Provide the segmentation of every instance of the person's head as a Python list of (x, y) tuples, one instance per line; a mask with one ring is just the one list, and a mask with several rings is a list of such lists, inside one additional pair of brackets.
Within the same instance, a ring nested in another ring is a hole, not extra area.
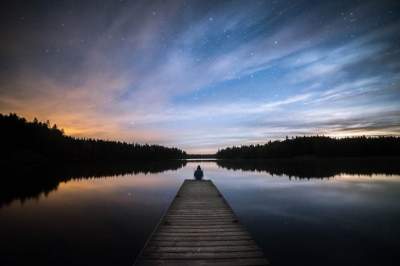
[(201, 169), (200, 165), (198, 165), (197, 168), (199, 171)]

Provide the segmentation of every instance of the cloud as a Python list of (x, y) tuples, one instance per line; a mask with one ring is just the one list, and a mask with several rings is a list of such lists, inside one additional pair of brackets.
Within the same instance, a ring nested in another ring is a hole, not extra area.
[[(399, 38), (398, 21), (389, 20), (378, 27), (365, 18), (372, 17), (379, 9), (376, 3), (346, 4), (340, 9), (332, 3), (322, 3), (312, 6), (302, 2), (257, 4), (225, 3), (209, 6), (200, 1), (188, 4), (178, 1), (148, 3), (137, 1), (133, 3), (115, 3), (93, 10), (89, 3), (73, 10), (71, 14), (58, 9), (50, 14), (51, 22), (44, 17), (35, 24), (18, 25), (16, 32), (7, 31), (7, 41), (1, 48), (0, 57), (8, 60), (7, 71), (0, 71), (0, 112), (18, 112), (30, 118), (50, 119), (66, 129), (67, 133), (82, 136), (177, 145), (190, 151), (215, 149), (227, 145), (263, 141), (268, 137), (278, 138), (286, 135), (325, 132), (329, 134), (398, 133), (398, 116), (400, 94), (398, 88), (398, 49), (394, 44)], [(199, 95), (203, 95), (202, 101), (194, 101)]]

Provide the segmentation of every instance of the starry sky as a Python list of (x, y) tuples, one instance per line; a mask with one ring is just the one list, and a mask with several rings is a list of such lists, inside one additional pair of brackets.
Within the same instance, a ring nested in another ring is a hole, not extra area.
[(2, 2), (0, 33), (0, 113), (14, 112), (30, 119), (49, 120), (65, 130), (68, 135), (159, 144), (178, 147), (193, 153), (209, 153), (226, 146), (259, 143), (288, 136), (325, 134), (331, 136), (378, 135), (400, 135), (400, 1), (252, 1), (48, 1), (17, 1)]

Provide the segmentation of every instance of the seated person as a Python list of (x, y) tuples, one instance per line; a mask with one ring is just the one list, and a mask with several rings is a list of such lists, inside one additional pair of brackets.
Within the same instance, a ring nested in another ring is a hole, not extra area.
[(203, 177), (203, 172), (201, 168), (200, 169), (200, 165), (198, 165), (198, 166), (194, 173), (194, 176), (196, 180), (201, 180)]

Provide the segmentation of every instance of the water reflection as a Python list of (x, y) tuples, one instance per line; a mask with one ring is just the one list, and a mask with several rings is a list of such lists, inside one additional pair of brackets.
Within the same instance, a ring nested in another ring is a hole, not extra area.
[(321, 261), (326, 265), (396, 265), (400, 258), (398, 251), (400, 235), (400, 207), (398, 203), (400, 192), (400, 176), (374, 175), (339, 175), (329, 179), (298, 179), (289, 181), (284, 175), (280, 178), (273, 177), (264, 172), (248, 172), (238, 171), (230, 174), (226, 173), (224, 178), (218, 178), (216, 182), (242, 222), (249, 230), (263, 248), (272, 265), (321, 265)]
[(181, 181), (171, 177), (175, 175), (176, 170), (169, 170), (162, 173), (146, 174), (141, 173), (110, 177), (82, 178), (72, 179), (66, 182), (60, 182), (57, 189), (49, 193), (47, 197), (26, 200), (23, 205), (15, 201), (0, 209), (0, 265), (132, 265), (136, 255), (143, 245), (148, 235), (153, 229), (176, 192), (176, 188)]
[(37, 198), (42, 195), (46, 196), (52, 191), (57, 189), (60, 183), (75, 179), (85, 179), (102, 177), (107, 176), (121, 176), (131, 174), (138, 174), (143, 173), (145, 174), (158, 173), (169, 170), (176, 170), (186, 165), (186, 161), (180, 160), (168, 160), (164, 161), (147, 161), (131, 163), (111, 164), (87, 164), (83, 165), (77, 164), (59, 165), (55, 165), (47, 167), (26, 167), (10, 166), (3, 169), (3, 174), (2, 184), (0, 187), (0, 207), (17, 199), (23, 203), (26, 199)]
[[(159, 173), (169, 170), (176, 170), (184, 167), (188, 162), (193, 165), (204, 164), (211, 170), (217, 165), (228, 170), (235, 170), (265, 172), (271, 175), (285, 176), (302, 179), (325, 178), (330, 178), (341, 174), (366, 175), (378, 174), (393, 175), (400, 175), (400, 164), (398, 158), (364, 159), (347, 159), (307, 159), (285, 160), (190, 160), (187, 161), (179, 160), (116, 164), (60, 165), (43, 168), (44, 167), (8, 167), (3, 169), (3, 175), (2, 186), (0, 186), (0, 207), (9, 204), (14, 200), (18, 200), (23, 203), (28, 199), (36, 199), (42, 195), (46, 196), (52, 191), (57, 189), (60, 183), (75, 179), (82, 179), (95, 178), (107, 176), (118, 176), (143, 173), (146, 174)], [(186, 174), (186, 178), (190, 178), (193, 174)], [(193, 172), (197, 169), (193, 168)]]
[[(295, 265), (352, 265), (397, 265), (400, 258), (398, 252), (400, 233), (400, 175), (394, 175), (399, 170), (393, 163), (383, 167), (383, 162), (363, 161), (357, 169), (341, 164), (310, 164), (321, 169), (295, 171), (281, 165), (268, 168), (255, 167), (259, 162), (250, 167), (231, 163), (229, 167), (242, 170), (235, 171), (224, 168), (226, 162), (197, 161), (171, 166), (166, 171), (152, 170), (115, 168), (113, 172), (108, 168), (87, 168), (79, 174), (79, 170), (71, 170), (54, 176), (46, 175), (49, 180), (56, 180), (55, 185), (45, 188), (52, 193), (37, 199), (27, 199), (23, 205), (16, 201), (0, 208), (0, 265), (131, 265), (151, 232), (168, 206), (183, 180), (187, 178), (191, 179), (198, 164), (203, 170), (205, 179), (212, 179), (234, 210), (242, 224), (246, 226), (273, 264), (278, 266)], [(26, 185), (35, 185), (39, 182), (30, 182), (27, 174), (16, 187), (20, 191)], [(13, 194), (9, 198), (20, 199), (22, 194)], [(44, 189), (37, 185), (33, 190), (39, 193)], [(306, 173), (310, 173), (310, 179), (302, 178)], [(289, 181), (289, 175), (297, 178)], [(119, 176), (130, 171), (137, 172)], [(279, 178), (271, 175), (280, 173)], [(334, 172), (339, 174), (329, 178)], [(101, 173), (107, 174), (101, 178)]]
[(284, 175), (290, 177), (311, 179), (309, 178), (330, 178), (340, 174), (367, 175), (379, 174), (394, 175), (400, 175), (400, 160), (397, 158), (364, 158), (360, 159), (352, 158), (334, 158), (324, 159), (306, 158), (304, 159), (292, 159), (270, 160), (218, 160), (217, 163), (219, 166), (227, 169), (249, 171), (267, 172), (272, 175)]

